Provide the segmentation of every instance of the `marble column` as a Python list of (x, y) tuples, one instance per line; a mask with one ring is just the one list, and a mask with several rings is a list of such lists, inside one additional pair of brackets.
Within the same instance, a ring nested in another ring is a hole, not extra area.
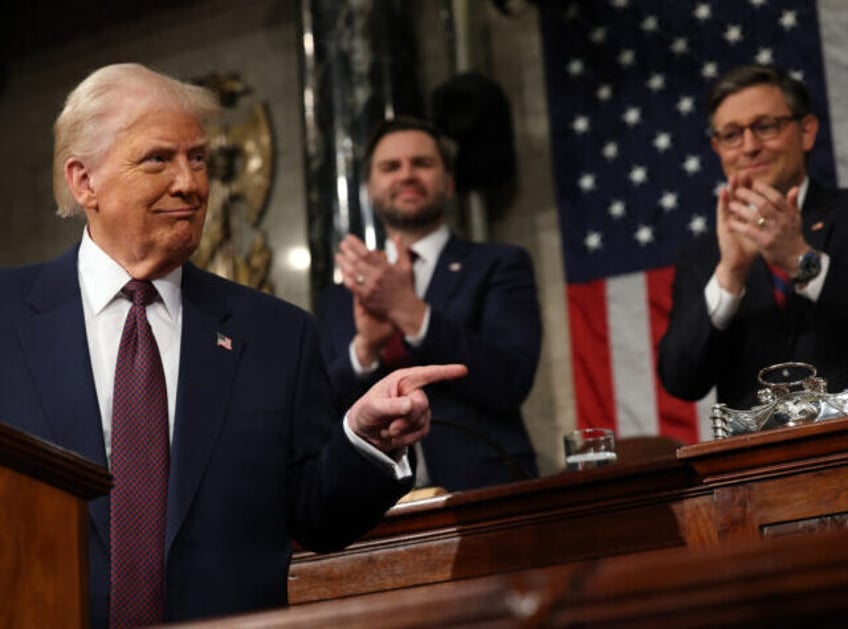
[(361, 174), (361, 163), (370, 130), (382, 118), (402, 114), (423, 115), (424, 102), (418, 84), (416, 47), (407, 4), (404, 0), (301, 0), (303, 110), (305, 130), (305, 153), (311, 274), (313, 297), (334, 280), (333, 254), (339, 241), (348, 233), (356, 233), (371, 247), (381, 246), (384, 237), (367, 200)]

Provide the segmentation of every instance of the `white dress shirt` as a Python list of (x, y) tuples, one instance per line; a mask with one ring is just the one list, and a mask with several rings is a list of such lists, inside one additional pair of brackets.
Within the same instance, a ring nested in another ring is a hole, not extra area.
[[(103, 251), (90, 237), (86, 227), (79, 250), (78, 272), (89, 352), (103, 428), (107, 459), (111, 453), (111, 429), (115, 370), (119, 346), (125, 321), (132, 303), (121, 291), (124, 285), (133, 278), (123, 268)], [(165, 377), (168, 402), (169, 438), (173, 438), (182, 323), (181, 279), (183, 269), (179, 267), (167, 275), (152, 281), (161, 298), (148, 305), (146, 311), (161, 357)]]
[[(111, 457), (111, 436), (115, 370), (122, 331), (131, 306), (131, 300), (122, 293), (122, 288), (132, 277), (93, 241), (85, 227), (78, 255), (78, 272), (89, 352), (100, 413), (107, 459)], [(181, 288), (182, 270), (181, 266), (165, 276), (152, 281), (161, 298), (146, 306), (146, 314), (159, 350), (166, 382), (169, 425), (169, 441), (173, 440), (180, 358), (182, 321), (182, 297)], [(380, 465), (387, 468), (400, 480), (413, 474), (406, 453), (396, 462), (354, 433), (344, 418), (345, 433), (356, 448)]]

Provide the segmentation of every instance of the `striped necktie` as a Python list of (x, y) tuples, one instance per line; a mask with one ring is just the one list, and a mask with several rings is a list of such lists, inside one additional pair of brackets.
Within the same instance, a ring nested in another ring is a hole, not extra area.
[(784, 309), (786, 305), (787, 297), (791, 284), (787, 273), (776, 266), (768, 264), (772, 279), (772, 290), (776, 303), (780, 309)]

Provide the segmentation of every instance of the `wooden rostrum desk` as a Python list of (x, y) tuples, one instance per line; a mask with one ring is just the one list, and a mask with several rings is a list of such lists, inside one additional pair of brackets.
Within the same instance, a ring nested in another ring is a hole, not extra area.
[(0, 421), (0, 628), (46, 627), (81, 628), (89, 626), (88, 593), (88, 501), (108, 493), (113, 482), (107, 470), (76, 454), (26, 434)]
[(848, 530), (813, 535), (784, 537), (751, 544), (732, 542), (699, 549), (673, 548), (659, 554), (643, 553), (600, 558), (558, 565), (299, 605), (284, 609), (185, 624), (184, 629), (325, 629), (333, 626), (348, 629), (502, 628), (523, 629), (546, 627), (581, 628), (656, 628), (747, 629), (764, 627), (843, 628), (848, 611)]
[(666, 453), (578, 473), (563, 473), (541, 479), (454, 494), (394, 507), (373, 531), (342, 552), (321, 555), (299, 550), (294, 556), (288, 585), (291, 605), (350, 596), (625, 555), (650, 561), (685, 548), (702, 549), (724, 545), (744, 546), (769, 538), (848, 528), (848, 419), (840, 419), (681, 447)]

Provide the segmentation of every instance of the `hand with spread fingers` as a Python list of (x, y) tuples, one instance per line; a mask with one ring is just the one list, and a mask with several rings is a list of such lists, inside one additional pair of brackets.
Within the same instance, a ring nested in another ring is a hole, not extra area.
[[(416, 295), (412, 267), (412, 261), (407, 249), (399, 239), (394, 239), (398, 257), (394, 264), (389, 262), (384, 252), (368, 250), (364, 243), (354, 235), (347, 235), (341, 243), (336, 258), (337, 263), (342, 270), (345, 285), (354, 296), (356, 301), (370, 317), (389, 322), (406, 335), (414, 335), (420, 328), (427, 305)], [(361, 332), (359, 325), (361, 320), (357, 317), (357, 329)]]
[(335, 257), (335, 261), (341, 272), (344, 285), (355, 295), (362, 294), (378, 281), (385, 268), (389, 265), (384, 251), (368, 249), (364, 243), (356, 236), (349, 234), (341, 242)]
[(749, 178), (742, 178), (733, 189), (733, 195), (729, 204), (731, 217), (729, 225), (731, 230), (754, 245), (757, 252), (769, 263), (782, 269), (790, 276), (795, 273), (799, 256), (810, 248), (803, 236), (801, 214), (798, 203), (799, 187), (794, 186), (784, 195), (770, 185), (760, 181), (753, 181)]

